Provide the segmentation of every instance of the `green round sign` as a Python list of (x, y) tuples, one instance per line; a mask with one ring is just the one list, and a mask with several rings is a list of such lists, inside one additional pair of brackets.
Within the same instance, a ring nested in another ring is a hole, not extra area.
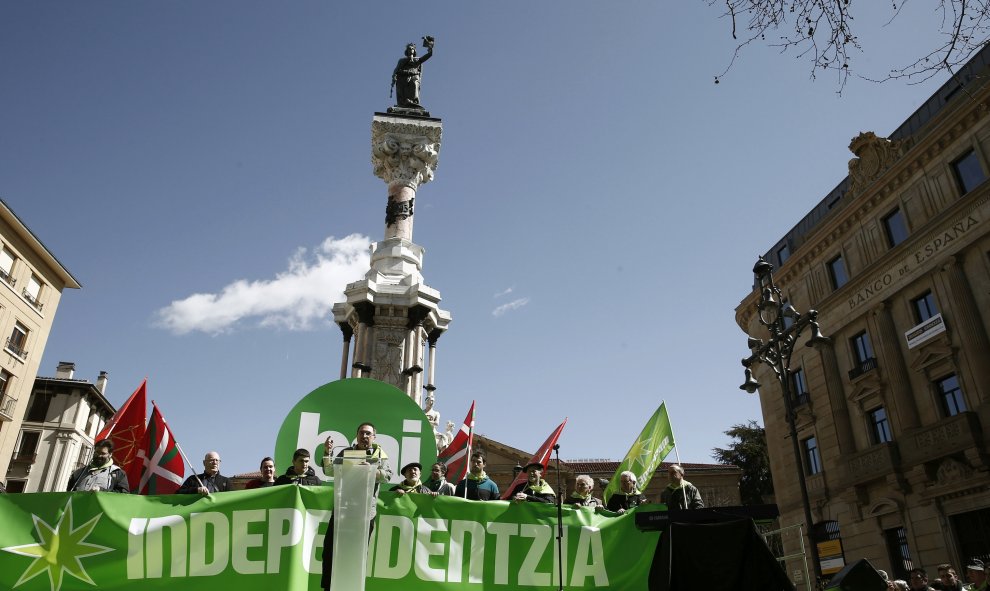
[(433, 429), (420, 406), (402, 391), (392, 385), (376, 380), (361, 378), (351, 378), (332, 382), (319, 387), (301, 399), (287, 415), (278, 434), (275, 447), (276, 461), (284, 465), (290, 464), (295, 449), (304, 448), (312, 452), (314, 469), (319, 477), (325, 481), (331, 478), (320, 469), (325, 439), (331, 435), (336, 446), (349, 445), (355, 440), (358, 425), (366, 421), (376, 426), (376, 443), (380, 445), (388, 457), (393, 471), (393, 482), (401, 481), (400, 467), (412, 462), (419, 462), (426, 468), (436, 461), (437, 449)]

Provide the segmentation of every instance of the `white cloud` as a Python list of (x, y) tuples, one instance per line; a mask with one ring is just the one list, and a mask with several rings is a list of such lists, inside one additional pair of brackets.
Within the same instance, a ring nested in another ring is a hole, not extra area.
[(529, 296), (528, 297), (520, 298), (499, 306), (492, 311), (492, 316), (499, 317), (510, 311), (518, 309), (528, 304), (530, 300)]
[(495, 294), (494, 293), (493, 298), (498, 298), (509, 294), (513, 292), (514, 287), (509, 287), (503, 291)]
[(241, 279), (232, 282), (217, 293), (195, 293), (183, 299), (174, 301), (156, 312), (155, 325), (178, 335), (196, 331), (215, 334), (232, 330), (239, 323), (254, 321), (259, 326), (272, 326), (293, 330), (308, 330), (318, 322), (327, 320), (334, 302), (343, 301), (343, 290), (347, 283), (357, 280), (368, 270), (370, 238), (361, 235), (354, 234), (340, 239), (330, 237), (311, 252), (301, 246), (288, 261), (288, 268), (271, 279), (249, 281)]

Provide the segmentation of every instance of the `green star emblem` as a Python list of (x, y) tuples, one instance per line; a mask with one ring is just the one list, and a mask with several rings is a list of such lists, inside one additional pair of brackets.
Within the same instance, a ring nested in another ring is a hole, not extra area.
[(36, 515), (32, 515), (39, 543), (2, 548), (3, 551), (35, 558), (14, 586), (16, 587), (47, 571), (52, 591), (59, 591), (65, 572), (91, 585), (96, 585), (81, 563), (81, 559), (109, 552), (114, 549), (85, 542), (103, 514), (101, 513), (78, 527), (74, 527), (71, 497), (54, 527), (50, 525)]

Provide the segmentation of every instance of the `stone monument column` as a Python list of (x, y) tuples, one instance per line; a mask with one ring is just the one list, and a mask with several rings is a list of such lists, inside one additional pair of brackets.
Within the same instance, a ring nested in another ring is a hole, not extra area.
[(419, 187), (434, 179), (442, 137), (441, 120), (421, 115), (417, 116), (376, 113), (372, 122), (371, 154), (374, 174), (387, 184), (384, 239), (373, 245), (370, 268), (362, 280), (349, 284), (345, 291), (346, 301), (333, 307), (334, 320), (341, 328), (350, 327), (355, 339), (352, 376), (376, 379), (397, 386), (418, 403), (422, 400), (424, 364), (424, 341), (428, 335), (437, 337), (445, 331), (450, 321), (450, 313), (439, 308), (440, 293), (426, 284), (422, 272), (425, 250), (412, 241), (415, 199)]

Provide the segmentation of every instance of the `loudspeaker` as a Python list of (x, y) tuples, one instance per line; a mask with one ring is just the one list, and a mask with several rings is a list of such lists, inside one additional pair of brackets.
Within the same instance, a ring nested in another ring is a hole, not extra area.
[(848, 565), (835, 575), (827, 585), (824, 591), (885, 591), (887, 587), (886, 581), (866, 559), (861, 559), (856, 562)]

